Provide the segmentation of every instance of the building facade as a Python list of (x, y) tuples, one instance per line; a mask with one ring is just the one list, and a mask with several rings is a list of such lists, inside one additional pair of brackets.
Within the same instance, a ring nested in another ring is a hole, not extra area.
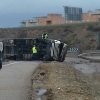
[(82, 8), (72, 7), (64, 6), (65, 17), (66, 23), (71, 22), (81, 22), (82, 20)]
[(38, 26), (38, 23), (36, 19), (31, 19), (33, 20), (23, 20), (21, 23), (21, 27), (27, 27)]
[(86, 13), (83, 13), (83, 22), (96, 22), (100, 21), (100, 10), (99, 10), (95, 12), (92, 12), (91, 10)]
[(61, 24), (65, 23), (65, 18), (61, 16), (63, 15), (60, 14), (48, 14), (47, 17), (37, 17), (36, 19), (38, 20), (38, 24), (41, 26), (50, 25), (54, 25)]
[(61, 14), (48, 14), (47, 16), (43, 17), (35, 17), (35, 19), (31, 20), (24, 20), (21, 22), (21, 26), (24, 27), (38, 26), (42, 26), (51, 25), (64, 24), (66, 22), (64, 16), (63, 18)]

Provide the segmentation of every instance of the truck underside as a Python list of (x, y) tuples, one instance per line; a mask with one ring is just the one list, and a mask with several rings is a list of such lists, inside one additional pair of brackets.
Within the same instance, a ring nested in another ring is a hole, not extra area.
[(52, 40), (50, 39), (44, 40), (40, 38), (35, 38), (37, 39), (7, 39), (3, 40), (3, 58), (5, 59), (20, 60), (32, 60), (32, 47), (35, 45), (38, 51), (38, 54), (39, 60), (43, 60), (47, 61), (49, 60), (64, 61), (67, 51), (68, 47), (67, 44), (64, 43), (60, 41), (56, 40)]

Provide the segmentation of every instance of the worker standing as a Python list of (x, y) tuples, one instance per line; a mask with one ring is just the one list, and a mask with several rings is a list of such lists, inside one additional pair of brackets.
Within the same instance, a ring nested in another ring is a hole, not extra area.
[(48, 37), (49, 36), (45, 33), (43, 34), (42, 35), (42, 39), (47, 39)]
[(35, 45), (32, 47), (33, 57), (32, 56), (33, 60), (38, 60), (38, 58), (37, 49)]

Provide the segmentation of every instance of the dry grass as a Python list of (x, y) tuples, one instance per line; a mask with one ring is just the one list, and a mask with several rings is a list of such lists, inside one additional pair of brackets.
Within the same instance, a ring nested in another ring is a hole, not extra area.
[[(48, 33), (49, 37), (49, 38), (54, 39), (60, 39), (66, 43), (71, 47), (80, 47), (82, 49), (96, 49), (98, 45), (97, 36), (97, 34), (100, 30), (99, 25), (100, 27), (100, 23), (98, 22), (94, 22), (96, 23), (79, 23), (75, 24), (77, 23), (67, 24), (57, 25), (47, 26), (31, 27), (26, 27), (10, 28), (1, 28), (0, 31), (0, 37), (3, 38), (32, 38), (41, 37), (41, 34), (44, 33)], [(94, 39), (95, 38), (97, 39), (93, 41), (90, 41), (90, 38)]]

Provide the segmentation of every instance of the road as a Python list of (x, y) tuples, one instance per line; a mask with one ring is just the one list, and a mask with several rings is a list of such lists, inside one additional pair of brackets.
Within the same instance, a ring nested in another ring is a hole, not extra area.
[(93, 60), (99, 60), (100, 62), (100, 56), (89, 56), (85, 57)]
[(79, 58), (66, 57), (65, 61), (66, 63), (71, 65), (73, 67), (85, 74), (88, 75), (92, 74), (96, 72), (100, 72), (100, 63), (97, 63), (91, 62), (88, 60), (83, 59)]
[(28, 93), (30, 89), (31, 85), (31, 77), (34, 70), (39, 64), (39, 62), (21, 62), (23, 61), (17, 62), (12, 62), (14, 61), (10, 62), (3, 63), (3, 67), (1, 71), (0, 72), (0, 100), (27, 100), (28, 96)]
[[(31, 87), (31, 77), (34, 70), (39, 64), (41, 62), (28, 62), (30, 61), (22, 62), (23, 61), (17, 62), (13, 62), (14, 61), (10, 62), (7, 62), (3, 63), (3, 67), (1, 71), (0, 72), (0, 100), (27, 100), (27, 99), (29, 92), (29, 91)], [(98, 63), (92, 63), (88, 61), (90, 60), (86, 60), (79, 58), (75, 58), (67, 57), (65, 61), (65, 63), (69, 64), (73, 67), (79, 70), (83, 73), (87, 75), (97, 72), (97, 71), (100, 72), (100, 64)]]

